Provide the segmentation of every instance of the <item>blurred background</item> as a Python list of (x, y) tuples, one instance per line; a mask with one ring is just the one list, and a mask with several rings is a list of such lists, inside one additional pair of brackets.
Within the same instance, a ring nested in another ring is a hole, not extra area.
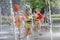
[[(10, 14), (14, 13), (14, 12), (13, 8), (15, 4), (19, 4), (20, 6), (20, 11), (24, 13), (27, 7), (29, 7), (33, 13), (33, 8), (38, 8), (40, 11), (44, 16), (45, 17), (47, 17), (49, 21), (48, 22), (44, 22), (42, 23), (43, 35), (42, 36), (38, 36), (38, 38), (33, 38), (36, 36), (32, 36), (32, 39), (30, 40), (36, 40), (34, 39), (39, 40), (53, 40), (51, 39), (56, 40), (60, 40), (60, 0), (0, 0), (0, 40), (15, 40), (15, 36), (18, 35), (14, 33), (18, 32), (16, 26), (15, 28), (11, 22), (13, 20), (10, 20), (10, 18), (12, 15)], [(48, 30), (45, 31), (45, 27), (48, 27)], [(16, 29), (16, 30), (15, 31), (15, 29)], [(38, 34), (37, 33), (37, 35), (38, 35)], [(47, 37), (48, 37), (48, 38), (47, 39)], [(29, 40), (29, 39), (28, 38), (28, 40)]]

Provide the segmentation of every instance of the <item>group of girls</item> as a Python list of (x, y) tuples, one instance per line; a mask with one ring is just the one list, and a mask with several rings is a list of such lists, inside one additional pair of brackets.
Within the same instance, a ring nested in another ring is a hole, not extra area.
[[(40, 12), (38, 9), (36, 9), (34, 10), (34, 13), (31, 13), (31, 11), (29, 9), (26, 10), (24, 14), (19, 12), (20, 10), (18, 10), (18, 8), (17, 9), (18, 11), (14, 13), (14, 18), (15, 18), (15, 24), (17, 26), (18, 30), (20, 36), (20, 33), (22, 28), (22, 25), (24, 25), (25, 29), (24, 31), (27, 31), (25, 32), (24, 38), (26, 38), (28, 35), (31, 35), (33, 32), (32, 31), (34, 31), (35, 29), (37, 29), (39, 30), (42, 31), (42, 28), (41, 28), (41, 23), (43, 20), (44, 19), (44, 16)], [(33, 30), (31, 31), (31, 30)], [(33, 26), (34, 25), (34, 26)]]

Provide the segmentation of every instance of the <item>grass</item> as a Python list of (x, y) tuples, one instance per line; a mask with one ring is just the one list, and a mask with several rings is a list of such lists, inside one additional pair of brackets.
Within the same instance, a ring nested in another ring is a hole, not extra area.
[(60, 16), (60, 14), (53, 14), (55, 15), (50, 15), (53, 17)]
[(6, 24), (10, 22), (7, 20), (0, 20), (0, 23), (6, 23)]
[[(52, 18), (51, 18), (52, 20), (60, 20), (60, 14), (54, 14), (54, 15), (51, 15)], [(54, 17), (54, 18), (53, 17)]]
[(60, 18), (52, 18), (52, 20), (60, 20)]

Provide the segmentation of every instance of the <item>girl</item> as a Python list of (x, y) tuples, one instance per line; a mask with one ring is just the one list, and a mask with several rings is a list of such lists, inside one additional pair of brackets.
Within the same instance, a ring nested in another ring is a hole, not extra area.
[(18, 33), (19, 37), (22, 35), (20, 35), (22, 27), (22, 25), (25, 23), (23, 23), (26, 18), (24, 14), (20, 12), (20, 9), (18, 8), (20, 8), (18, 4), (15, 4), (14, 8), (15, 14), (14, 13), (15, 23), (16, 27), (17, 26), (19, 34)]
[(31, 34), (32, 22), (32, 16), (29, 9), (28, 11), (27, 9), (26, 14), (26, 24), (25, 25), (26, 33), (24, 37), (24, 38)]
[(44, 18), (42, 14), (40, 13), (38, 9), (35, 9), (35, 13), (34, 17), (35, 15), (34, 20), (34, 28), (32, 29), (36, 29), (36, 28), (40, 30), (41, 31), (42, 30), (41, 26), (41, 22), (42, 22)]

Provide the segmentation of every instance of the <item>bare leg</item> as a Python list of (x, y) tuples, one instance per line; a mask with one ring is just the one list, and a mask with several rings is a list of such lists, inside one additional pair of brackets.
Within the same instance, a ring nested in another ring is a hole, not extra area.
[(38, 28), (41, 32), (42, 31), (42, 27), (40, 26), (38, 26)]
[(31, 33), (30, 29), (26, 29), (26, 33), (24, 37), (25, 39), (28, 35), (32, 34)]
[(18, 27), (18, 30), (20, 36), (20, 27)]
[(26, 29), (26, 33), (24, 37), (25, 39), (27, 37), (28, 31)]
[(48, 30), (48, 29), (47, 25), (45, 29)]
[(39, 30), (39, 35), (42, 35), (42, 29), (41, 22), (39, 22), (38, 28), (40, 31)]

